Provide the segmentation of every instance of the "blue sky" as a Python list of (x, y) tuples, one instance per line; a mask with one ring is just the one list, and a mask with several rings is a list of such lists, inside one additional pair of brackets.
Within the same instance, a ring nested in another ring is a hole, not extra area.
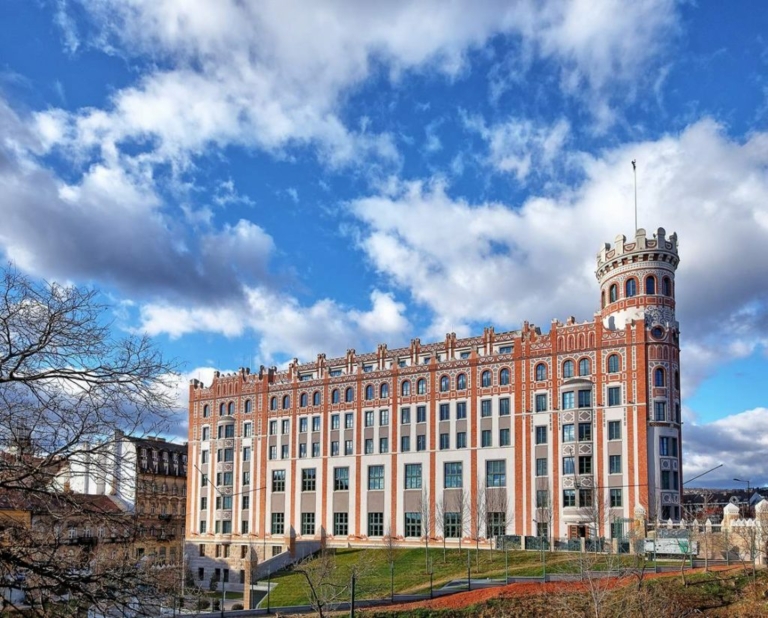
[(524, 319), (546, 327), (553, 318), (591, 319), (599, 300), (593, 269), (599, 245), (633, 229), (631, 159), (638, 159), (639, 225), (678, 232), (681, 257), (677, 286), (682, 338), (687, 477), (724, 463), (708, 480), (726, 486), (734, 476), (767, 484), (768, 408), (760, 383), (768, 368), (768, 131), (768, 11), (763, 2), (700, 3), (665, 0), (546, 2), (203, 2), (172, 0), (7, 0), (0, 5), (0, 253), (33, 277), (97, 286), (114, 307), (115, 329), (149, 332), (169, 355), (185, 360), (187, 375), (209, 381), (211, 370), (284, 363), (289, 359), (402, 344), (414, 337), (440, 341), (449, 330), (465, 335), (493, 323), (498, 329), (517, 328)]

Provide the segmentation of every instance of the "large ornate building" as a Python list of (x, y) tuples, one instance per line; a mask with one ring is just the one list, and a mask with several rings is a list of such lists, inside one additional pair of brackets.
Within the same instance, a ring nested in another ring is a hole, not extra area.
[(329, 359), (320, 353), (314, 363), (291, 362), (284, 372), (273, 368), (216, 375), (209, 387), (193, 379), (190, 388), (187, 544), (194, 546), (191, 566), (201, 580), (217, 574), (236, 584), (246, 568), (245, 558), (255, 550), (262, 559), (279, 552), (296, 539), (321, 539), (331, 545), (379, 544), (390, 534), (403, 543), (420, 543), (424, 536), (457, 544), (461, 538), (485, 541), (502, 533), (556, 537), (622, 536), (626, 521), (640, 515), (666, 519), (680, 518), (681, 471), (679, 333), (675, 313), (675, 272), (678, 262), (677, 238), (661, 229), (649, 239), (641, 228), (631, 240), (621, 236), (597, 254), (601, 307), (592, 322), (552, 321), (548, 334), (526, 322), (520, 330), (498, 333), (487, 327), (480, 336), (461, 339), (450, 332), (442, 342), (423, 344), (415, 338), (407, 348), (390, 349), (383, 344), (374, 352)]

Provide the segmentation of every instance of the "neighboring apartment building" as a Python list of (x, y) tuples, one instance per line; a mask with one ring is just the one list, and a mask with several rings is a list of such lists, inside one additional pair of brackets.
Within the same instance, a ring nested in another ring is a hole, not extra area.
[(110, 442), (97, 449), (96, 456), (85, 449), (83, 456), (72, 456), (57, 476), (59, 488), (76, 493), (110, 496), (131, 519), (134, 554), (136, 558), (147, 556), (162, 562), (177, 562), (181, 557), (184, 537), (187, 482), (187, 445), (168, 442), (161, 438), (133, 437), (118, 432)]
[(263, 559), (283, 550), (296, 539), (323, 539), (330, 545), (380, 545), (389, 534), (402, 543), (421, 543), (424, 536), (456, 545), (460, 539), (489, 539), (501, 533), (557, 537), (620, 536), (635, 515), (679, 519), (681, 480), (679, 330), (675, 315), (675, 271), (678, 264), (677, 237), (660, 229), (649, 239), (642, 228), (631, 241), (621, 236), (598, 252), (596, 303), (601, 307), (592, 322), (552, 321), (548, 334), (525, 322), (520, 330), (500, 333), (489, 327), (479, 336), (462, 339), (450, 332), (442, 342), (423, 344), (416, 338), (407, 348), (389, 349), (383, 344), (374, 352), (327, 359), (323, 353), (312, 363), (291, 362), (285, 371), (262, 367), (256, 375), (245, 369), (225, 376), (217, 372), (210, 387), (192, 379), (189, 400), (189, 455), (193, 472), (189, 477), (187, 542), (192, 567), (201, 581), (217, 574), (235, 584), (242, 575), (252, 550)]

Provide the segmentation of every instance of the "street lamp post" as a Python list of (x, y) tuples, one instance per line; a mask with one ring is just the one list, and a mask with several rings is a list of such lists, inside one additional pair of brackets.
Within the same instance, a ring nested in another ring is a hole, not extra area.
[(747, 487), (747, 494), (746, 503), (745, 516), (749, 516), (750, 489), (751, 484), (751, 480), (745, 480), (734, 478), (733, 480), (741, 483), (745, 483)]

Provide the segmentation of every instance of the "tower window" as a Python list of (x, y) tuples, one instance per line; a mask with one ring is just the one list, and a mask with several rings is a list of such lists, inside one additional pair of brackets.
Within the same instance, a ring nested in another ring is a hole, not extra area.
[(618, 289), (616, 284), (614, 284), (610, 286), (609, 291), (609, 302), (612, 303), (617, 301), (618, 297)]
[(670, 296), (672, 295), (671, 288), (671, 282), (670, 278), (665, 276), (662, 280), (662, 294), (665, 296)]
[(637, 281), (633, 278), (631, 278), (626, 281), (625, 288), (626, 294), (624, 295), (628, 298), (633, 297), (637, 294)]
[(648, 276), (645, 281), (645, 293), (651, 295), (656, 293), (656, 281), (654, 276)]
[(654, 386), (661, 387), (665, 386), (665, 373), (663, 368), (656, 368), (654, 372)]

